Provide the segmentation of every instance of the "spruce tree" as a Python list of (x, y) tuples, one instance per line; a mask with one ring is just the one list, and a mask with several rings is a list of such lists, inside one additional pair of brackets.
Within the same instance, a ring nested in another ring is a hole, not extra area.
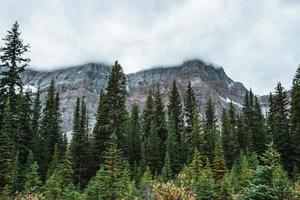
[(11, 109), (10, 102), (10, 98), (7, 98), (3, 115), (3, 120), (2, 127), (0, 130), (0, 183), (0, 189), (2, 189), (5, 185), (9, 184), (10, 188), (11, 187), (14, 181), (13, 175), (12, 174), (13, 172), (15, 152), (15, 148), (14, 143), (11, 137), (12, 135), (13, 127), (12, 129), (13, 119), (13, 115)]
[(126, 110), (125, 103), (127, 94), (126, 85), (127, 80), (122, 68), (118, 61), (115, 61), (114, 65), (112, 66), (111, 73), (108, 78), (107, 86), (105, 90), (106, 90), (106, 102), (109, 109), (108, 115), (110, 131), (111, 133), (115, 133), (118, 138), (118, 146), (123, 149), (124, 147), (124, 138), (123, 131), (126, 125), (127, 119), (128, 114)]
[(48, 93), (46, 99), (45, 108), (43, 109), (43, 113), (41, 123), (41, 151), (42, 155), (41, 156), (41, 160), (39, 164), (41, 172), (42, 178), (42, 180), (44, 180), (48, 169), (48, 165), (49, 165), (54, 154), (55, 146), (57, 146), (59, 153), (61, 153), (59, 148), (60, 148), (59, 144), (62, 140), (62, 136), (59, 129), (59, 124), (58, 96), (56, 92), (54, 79), (52, 80), (50, 84), (48, 89)]
[[(166, 115), (161, 93), (160, 89), (160, 85), (158, 84), (154, 92), (153, 97), (153, 105), (154, 115), (155, 127), (157, 128), (159, 139), (160, 137), (160, 155), (165, 155), (166, 151), (166, 147), (165, 145), (167, 137), (166, 117)], [(161, 157), (161, 162), (163, 162), (163, 156), (159, 156)]]
[(215, 144), (214, 156), (213, 163), (213, 169), (214, 175), (217, 180), (221, 180), (224, 176), (227, 171), (227, 169), (225, 161), (224, 153), (222, 148), (222, 144), (220, 136), (217, 135), (216, 137)]
[(154, 102), (153, 97), (152, 90), (149, 90), (145, 104), (145, 106), (143, 112), (143, 119), (142, 123), (143, 133), (144, 140), (145, 140), (149, 137), (150, 133), (151, 125), (154, 121)]
[(291, 107), (290, 114), (292, 142), (293, 155), (291, 156), (293, 165), (298, 166), (296, 167), (300, 168), (300, 149), (299, 145), (300, 141), (300, 64), (293, 79), (291, 94), (291, 104), (290, 102)]
[[(23, 58), (24, 54), (29, 50), (29, 45), (24, 45), (22, 39), (20, 38), (21, 34), (17, 20), (12, 26), (11, 30), (7, 31), (7, 35), (3, 39), (5, 45), (0, 48), (0, 59), (1, 63), (0, 65), (0, 69), (2, 68), (0, 75), (0, 115), (3, 113), (4, 105), (6, 101), (7, 96), (11, 97), (10, 98), (12, 110), (13, 113), (16, 113), (16, 105), (17, 95), (16, 90), (21, 91), (22, 87), (22, 83), (21, 79), (20, 74), (28, 64), (31, 60), (28, 58)], [(2, 116), (0, 116), (0, 121), (1, 121)]]
[(266, 148), (266, 133), (265, 120), (261, 110), (260, 102), (256, 96), (254, 98), (253, 115), (252, 140), (253, 149), (256, 153), (260, 154), (264, 152)]
[(80, 107), (80, 100), (78, 97), (74, 111), (73, 128), (73, 135), (71, 143), (71, 149), (70, 149), (73, 161), (74, 168), (74, 172), (75, 184), (79, 186), (79, 188), (81, 188), (88, 182), (87, 178), (88, 170), (88, 152), (89, 145), (87, 127), (86, 121), (87, 123), (87, 118), (86, 107), (84, 102), (83, 100)]
[(140, 129), (141, 129), (139, 117), (139, 108), (138, 104), (134, 103), (131, 110), (129, 129), (126, 140), (127, 142), (126, 149), (127, 156), (129, 159), (130, 166), (133, 168), (133, 166), (140, 162), (141, 156), (141, 145), (142, 141)]
[(101, 90), (99, 101), (98, 108), (96, 116), (96, 122), (93, 130), (92, 147), (93, 160), (92, 164), (91, 169), (93, 172), (92, 174), (94, 175), (104, 161), (104, 157), (103, 157), (105, 149), (107, 148), (107, 143), (109, 139), (110, 135), (109, 124), (109, 120), (108, 116), (109, 110), (110, 109), (106, 101), (106, 95)]
[(121, 154), (122, 154), (120, 150), (117, 146), (117, 136), (113, 133), (110, 138), (107, 150), (105, 154), (105, 161), (103, 165), (99, 171), (98, 180), (99, 187), (97, 188), (100, 199), (108, 199), (115, 200), (123, 198), (127, 192), (129, 183), (128, 180), (129, 179), (125, 169), (126, 164)]
[(36, 161), (34, 161), (33, 153), (30, 151), (28, 155), (27, 162), (26, 166), (27, 165), (25, 177), (24, 190), (25, 194), (31, 193), (32, 194), (39, 194), (41, 191), (42, 183), (39, 176), (38, 171), (38, 165)]
[(200, 153), (196, 148), (194, 151), (194, 152), (192, 161), (189, 166), (190, 174), (191, 172), (191, 179), (195, 181), (198, 181), (201, 175), (203, 168), (203, 164), (202, 159)]
[(276, 181), (275, 181), (277, 176), (275, 172), (276, 170), (280, 165), (280, 154), (271, 146), (270, 145), (261, 158), (262, 162), (262, 165), (258, 166), (255, 172), (254, 180), (253, 181), (247, 189), (245, 193), (242, 197), (242, 199), (249, 200), (253, 199), (262, 200), (278, 200), (279, 198), (279, 185), (275, 185)]
[(160, 155), (161, 157), (160, 150), (160, 138), (159, 138), (157, 129), (155, 126), (154, 122), (153, 121), (150, 128), (150, 134), (147, 139), (146, 137), (145, 146), (145, 156), (147, 164), (153, 174), (157, 173), (156, 174), (160, 173), (163, 164), (161, 161)]
[[(240, 152), (240, 145), (238, 139), (238, 125), (235, 107), (234, 106), (232, 102), (229, 105), (228, 112), (227, 110), (228, 116), (228, 133), (227, 148), (229, 149), (225, 150), (224, 146), (225, 148), (224, 139), (223, 142), (223, 147), (225, 155), (225, 159), (228, 167), (231, 167), (238, 156)], [(222, 138), (223, 136), (223, 127), (222, 129)], [(223, 122), (222, 125), (224, 128)]]
[(171, 167), (171, 160), (168, 152), (167, 151), (165, 156), (164, 163), (162, 170), (162, 177), (164, 181), (168, 181), (172, 179), (173, 175)]
[(32, 111), (31, 110), (31, 102), (30, 95), (27, 91), (25, 95), (20, 94), (19, 98), (19, 102), (17, 108), (18, 136), (15, 144), (17, 149), (19, 153), (18, 158), (18, 162), (20, 166), (21, 171), (19, 172), (21, 176), (21, 180), (19, 180), (19, 184), (23, 186), (24, 180), (23, 182), (24, 170), (26, 167), (27, 159), (29, 151), (32, 151), (33, 143), (33, 136), (30, 124), (31, 120)]
[(182, 109), (181, 98), (179, 92), (177, 88), (176, 82), (174, 79), (173, 83), (169, 97), (168, 112), (168, 119), (169, 121), (173, 121), (174, 127), (176, 139), (178, 141), (176, 141), (180, 149), (178, 153), (180, 153), (178, 161), (181, 168), (183, 165), (186, 161), (187, 157), (186, 138), (183, 134), (184, 134), (184, 128), (183, 113)]
[(291, 171), (293, 167), (290, 159), (290, 155), (292, 154), (290, 146), (291, 142), (291, 138), (289, 128), (289, 121), (288, 114), (289, 116), (288, 109), (289, 103), (288, 99), (287, 92), (281, 85), (281, 83), (278, 83), (276, 88), (275, 89), (275, 93), (273, 97), (272, 104), (272, 108), (270, 108), (270, 114), (272, 118), (272, 123), (271, 125), (274, 144), (275, 147), (281, 155), (282, 157), (283, 162), (286, 168), (290, 171)]
[(173, 120), (169, 120), (171, 121), (168, 121), (168, 134), (166, 142), (166, 152), (170, 157), (171, 163), (171, 167), (173, 174), (177, 174), (181, 170), (182, 164), (181, 166), (180, 153), (181, 149), (178, 142), (176, 135), (176, 131), (175, 124)]
[(41, 106), (40, 93), (40, 89), (38, 86), (38, 89), (35, 95), (35, 96), (32, 108), (32, 112), (31, 127), (33, 137), (32, 140), (32, 150), (34, 158), (39, 162), (40, 160), (40, 138), (40, 130), (41, 112)]
[(196, 112), (197, 114), (197, 107), (195, 98), (193, 90), (191, 86), (191, 82), (189, 82), (186, 92), (184, 100), (184, 110), (186, 125), (186, 134), (190, 134), (192, 132), (194, 119), (195, 115)]
[(215, 136), (217, 131), (217, 126), (216, 121), (214, 104), (213, 103), (211, 97), (209, 97), (207, 102), (205, 118), (204, 131), (203, 140), (201, 146), (201, 154), (207, 158), (208, 158), (210, 162), (212, 162), (214, 155)]

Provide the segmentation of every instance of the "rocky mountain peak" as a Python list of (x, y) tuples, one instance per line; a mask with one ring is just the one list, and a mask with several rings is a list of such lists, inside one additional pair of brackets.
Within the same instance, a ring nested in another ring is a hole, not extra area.
[[(167, 105), (169, 92), (171, 88), (173, 80), (176, 80), (179, 91), (183, 100), (186, 88), (189, 80), (195, 92), (197, 102), (199, 106), (200, 114), (204, 117), (206, 103), (209, 96), (213, 99), (216, 107), (216, 115), (220, 120), (222, 108), (225, 107), (232, 101), (239, 111), (240, 110), (246, 90), (243, 84), (231, 80), (226, 74), (222, 67), (217, 67), (211, 64), (207, 64), (200, 60), (195, 59), (183, 62), (182, 64), (170, 67), (157, 67), (133, 73), (127, 75), (128, 87), (128, 97), (127, 104), (128, 110), (135, 101), (143, 107), (149, 90), (159, 84), (165, 104)], [(72, 128), (72, 123), (73, 109), (77, 97), (84, 98), (87, 104), (91, 124), (95, 123), (95, 116), (97, 108), (99, 95), (100, 91), (106, 87), (107, 80), (110, 73), (111, 67), (100, 63), (90, 63), (82, 65), (70, 67), (51, 71), (45, 71), (27, 70), (21, 75), (25, 86), (30, 89), (40, 87), (41, 89), (41, 98), (45, 100), (48, 85), (53, 78), (56, 81), (57, 89), (60, 93), (60, 98), (62, 117), (62, 130), (65, 132), (70, 132)]]

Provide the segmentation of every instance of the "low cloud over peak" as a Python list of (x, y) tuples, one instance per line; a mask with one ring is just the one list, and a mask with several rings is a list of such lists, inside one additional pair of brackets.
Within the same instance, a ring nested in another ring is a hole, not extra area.
[(258, 94), (265, 94), (274, 88), (277, 81), (282, 81), (283, 85), (290, 88), (291, 80), (300, 61), (300, 46), (298, 41), (300, 33), (300, 2), (293, 0), (257, 0), (249, 1), (235, 0), (231, 1), (221, 0), (204, 1), (200, 0), (183, 0), (169, 1), (155, 0), (147, 1), (131, 0), (119, 1), (115, 0), (109, 1), (61, 1), (57, 0), (49, 1), (26, 1), (18, 0), (12, 1), (0, 0), (0, 37), (4, 36), (15, 20), (19, 21), (23, 35), (24, 41), (31, 44), (30, 56), (32, 65), (44, 70), (57, 68), (61, 66), (75, 65), (87, 62), (100, 62), (111, 63), (117, 59), (124, 66), (126, 73), (132, 72), (158, 65), (177, 65), (190, 58), (199, 58), (205, 61), (221, 65), (231, 78), (242, 82), (248, 87), (252, 87)]

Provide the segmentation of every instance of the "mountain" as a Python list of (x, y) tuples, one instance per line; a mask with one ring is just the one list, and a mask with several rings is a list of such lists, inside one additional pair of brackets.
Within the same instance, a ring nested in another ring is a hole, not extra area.
[[(132, 103), (137, 102), (143, 108), (149, 89), (155, 87), (159, 82), (162, 94), (166, 106), (168, 102), (168, 96), (173, 80), (177, 80), (177, 85), (183, 100), (188, 82), (190, 81), (195, 93), (196, 99), (199, 105), (200, 115), (204, 116), (206, 103), (209, 96), (213, 99), (216, 107), (216, 115), (219, 120), (221, 116), (222, 108), (227, 106), (232, 101), (238, 110), (241, 111), (244, 96), (247, 90), (242, 83), (236, 82), (232, 80), (227, 76), (222, 67), (218, 67), (211, 64), (207, 64), (200, 60), (189, 60), (177, 66), (169, 67), (158, 67), (133, 73), (127, 75), (128, 83), (128, 94), (127, 107), (129, 110)], [(47, 93), (47, 88), (51, 80), (54, 79), (56, 83), (57, 89), (60, 93), (60, 107), (62, 114), (62, 131), (69, 133), (72, 129), (73, 108), (77, 97), (81, 97), (85, 99), (88, 108), (91, 125), (94, 125), (100, 90), (104, 90), (110, 73), (111, 67), (104, 64), (90, 63), (85, 65), (69, 67), (64, 69), (49, 71), (50, 72), (43, 71), (27, 70), (22, 74), (22, 78), (25, 89), (35, 91), (37, 87), (40, 87), (41, 93), (41, 99), (44, 100)]]

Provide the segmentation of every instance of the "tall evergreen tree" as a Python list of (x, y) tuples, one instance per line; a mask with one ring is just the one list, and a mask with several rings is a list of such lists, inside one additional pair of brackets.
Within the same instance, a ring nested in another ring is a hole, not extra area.
[(160, 138), (159, 138), (157, 129), (155, 126), (154, 122), (152, 122), (150, 129), (150, 134), (147, 139), (146, 137), (145, 146), (145, 156), (147, 164), (153, 174), (159, 174), (161, 170), (163, 163), (161, 162), (160, 145)]
[(254, 98), (253, 115), (252, 138), (252, 145), (253, 149), (256, 153), (260, 154), (264, 152), (266, 148), (266, 133), (265, 120), (261, 110), (260, 102), (256, 96)]
[(291, 94), (291, 104), (290, 102), (291, 108), (290, 114), (291, 126), (292, 144), (293, 152), (292, 158), (293, 160), (293, 164), (299, 168), (300, 168), (300, 149), (299, 145), (300, 141), (300, 64), (293, 79)]
[(129, 178), (125, 168), (126, 164), (121, 154), (122, 154), (120, 150), (117, 146), (117, 136), (113, 133), (110, 138), (109, 142), (108, 147), (105, 154), (105, 162), (97, 173), (95, 180), (87, 187), (92, 187), (92, 183), (97, 185), (95, 194), (97, 194), (96, 198), (103, 199), (108, 199), (115, 200), (120, 199), (124, 197), (128, 189), (129, 183)]
[(32, 136), (33, 134), (32, 143), (32, 150), (35, 160), (39, 161), (40, 159), (40, 137), (40, 130), (41, 106), (40, 93), (40, 89), (38, 86), (38, 89), (35, 95), (35, 96), (32, 108), (32, 113), (31, 126)]
[(124, 142), (124, 138), (123, 131), (126, 125), (127, 119), (128, 114), (126, 110), (125, 103), (127, 94), (126, 85), (127, 80), (122, 68), (118, 61), (115, 61), (114, 65), (112, 67), (110, 77), (109, 75), (107, 86), (105, 90), (106, 90), (106, 101), (107, 105), (110, 109), (108, 113), (109, 124), (111, 129), (111, 133), (115, 133), (117, 135), (118, 139), (118, 143), (119, 147), (124, 148), (123, 146)]
[(210, 163), (213, 161), (215, 145), (215, 137), (217, 130), (217, 126), (216, 122), (217, 122), (215, 114), (215, 110), (214, 105), (211, 98), (209, 96), (206, 108), (205, 123), (204, 127), (204, 131), (203, 140), (201, 146), (201, 154), (207, 158), (209, 159)]
[[(164, 105), (160, 89), (160, 85), (158, 84), (154, 92), (153, 97), (153, 105), (154, 115), (155, 127), (157, 128), (159, 139), (160, 137), (160, 155), (163, 155), (165, 155), (166, 151), (166, 147), (165, 145), (167, 137), (166, 117), (166, 115)], [(161, 157), (161, 162), (163, 162), (163, 160), (162, 156)]]
[(154, 121), (154, 102), (153, 97), (152, 90), (150, 89), (146, 99), (145, 106), (143, 112), (143, 119), (142, 123), (143, 133), (144, 140), (149, 137), (150, 133), (151, 125)]
[[(0, 112), (3, 113), (4, 105), (6, 101), (7, 96), (11, 97), (10, 98), (13, 113), (16, 113), (17, 97), (16, 89), (18, 88), (20, 92), (22, 88), (22, 83), (21, 79), (20, 74), (28, 64), (31, 60), (28, 58), (23, 58), (24, 54), (29, 50), (29, 45), (23, 45), (23, 41), (20, 37), (21, 33), (19, 29), (19, 25), (17, 21), (12, 26), (11, 30), (7, 31), (7, 35), (3, 39), (5, 45), (0, 48), (0, 62), (1, 60), (0, 68), (2, 68), (0, 75), (1, 76), (0, 81)], [(0, 116), (0, 122), (2, 117), (1, 118), (1, 113)]]
[(140, 162), (141, 156), (141, 145), (142, 141), (140, 129), (141, 129), (139, 117), (139, 108), (138, 104), (134, 103), (131, 110), (129, 129), (126, 141), (127, 141), (126, 150), (127, 148), (126, 152), (129, 159), (130, 166), (132, 167)]
[(289, 121), (288, 114), (289, 116), (288, 109), (289, 103), (288, 99), (287, 92), (281, 85), (281, 83), (278, 83), (276, 88), (275, 89), (275, 93), (272, 100), (272, 104), (270, 108), (270, 117), (272, 117), (272, 121), (271, 127), (273, 138), (275, 148), (278, 150), (282, 157), (285, 167), (291, 171), (293, 167), (291, 164), (290, 155), (292, 154), (290, 146), (291, 142), (291, 138), (289, 130)]
[(73, 130), (73, 136), (70, 149), (73, 160), (74, 172), (75, 184), (76, 184), (81, 188), (88, 182), (87, 178), (88, 172), (88, 161), (89, 157), (88, 156), (89, 146), (87, 124), (86, 125), (87, 119), (86, 107), (84, 102), (83, 100), (80, 107), (80, 100), (78, 97), (74, 111)]
[(93, 130), (92, 151), (93, 156), (93, 160), (91, 170), (94, 172), (91, 174), (95, 174), (98, 170), (100, 166), (104, 161), (103, 154), (104, 156), (104, 152), (107, 147), (106, 145), (108, 141), (110, 136), (109, 123), (108, 115), (109, 111), (109, 107), (107, 103), (106, 102), (106, 95), (101, 91), (100, 95), (98, 108), (96, 116), (96, 123)]
[(185, 129), (186, 144), (189, 152), (188, 155), (188, 159), (189, 161), (192, 157), (195, 148), (200, 149), (200, 143), (199, 145), (200, 140), (199, 135), (200, 137), (200, 124), (198, 114), (199, 112), (197, 108), (197, 105), (193, 90), (191, 86), (191, 83), (189, 82), (186, 92), (184, 100), (184, 112), (185, 120), (186, 124)]
[(186, 92), (184, 100), (184, 111), (186, 123), (186, 133), (189, 134), (192, 132), (193, 125), (195, 114), (197, 111), (197, 106), (193, 90), (191, 86), (191, 83), (189, 82)]
[(59, 129), (58, 102), (58, 97), (56, 93), (55, 84), (54, 80), (52, 80), (49, 86), (47, 95), (46, 100), (45, 109), (44, 107), (41, 123), (41, 144), (42, 156), (41, 161), (39, 164), (41, 172), (42, 178), (44, 180), (46, 176), (47, 170), (53, 156), (55, 148), (55, 146), (58, 146), (59, 142), (61, 142), (62, 137)]
[(171, 121), (168, 121), (168, 134), (166, 142), (166, 154), (167, 152), (170, 158), (171, 162), (171, 164), (172, 174), (176, 174), (180, 172), (182, 165), (181, 167), (180, 153), (181, 149), (178, 142), (176, 135), (176, 131), (175, 124), (173, 120), (169, 120)]
[(221, 139), (219, 135), (216, 135), (215, 145), (214, 154), (213, 165), (213, 169), (214, 175), (217, 180), (221, 180), (224, 176), (227, 171), (227, 169), (225, 161), (224, 152), (222, 148), (222, 144)]
[(13, 172), (15, 151), (14, 143), (11, 137), (13, 129), (12, 127), (13, 121), (12, 117), (13, 117), (10, 104), (10, 98), (7, 98), (3, 115), (3, 122), (2, 127), (0, 130), (0, 183), (0, 189), (2, 189), (5, 185), (9, 184), (10, 188), (11, 187), (14, 181), (12, 174)]
[(38, 194), (41, 192), (42, 183), (39, 176), (38, 171), (38, 165), (36, 161), (34, 161), (33, 153), (30, 151), (28, 155), (27, 162), (26, 166), (27, 165), (25, 177), (24, 188), (25, 193)]
[(183, 113), (182, 109), (181, 98), (179, 92), (177, 88), (176, 82), (174, 79), (173, 83), (169, 97), (168, 112), (168, 119), (169, 121), (173, 121), (174, 127), (176, 139), (178, 141), (176, 141), (179, 146), (180, 150), (178, 153), (180, 154), (179, 159), (181, 168), (186, 161), (187, 157), (186, 141), (186, 137), (184, 137), (184, 128)]

